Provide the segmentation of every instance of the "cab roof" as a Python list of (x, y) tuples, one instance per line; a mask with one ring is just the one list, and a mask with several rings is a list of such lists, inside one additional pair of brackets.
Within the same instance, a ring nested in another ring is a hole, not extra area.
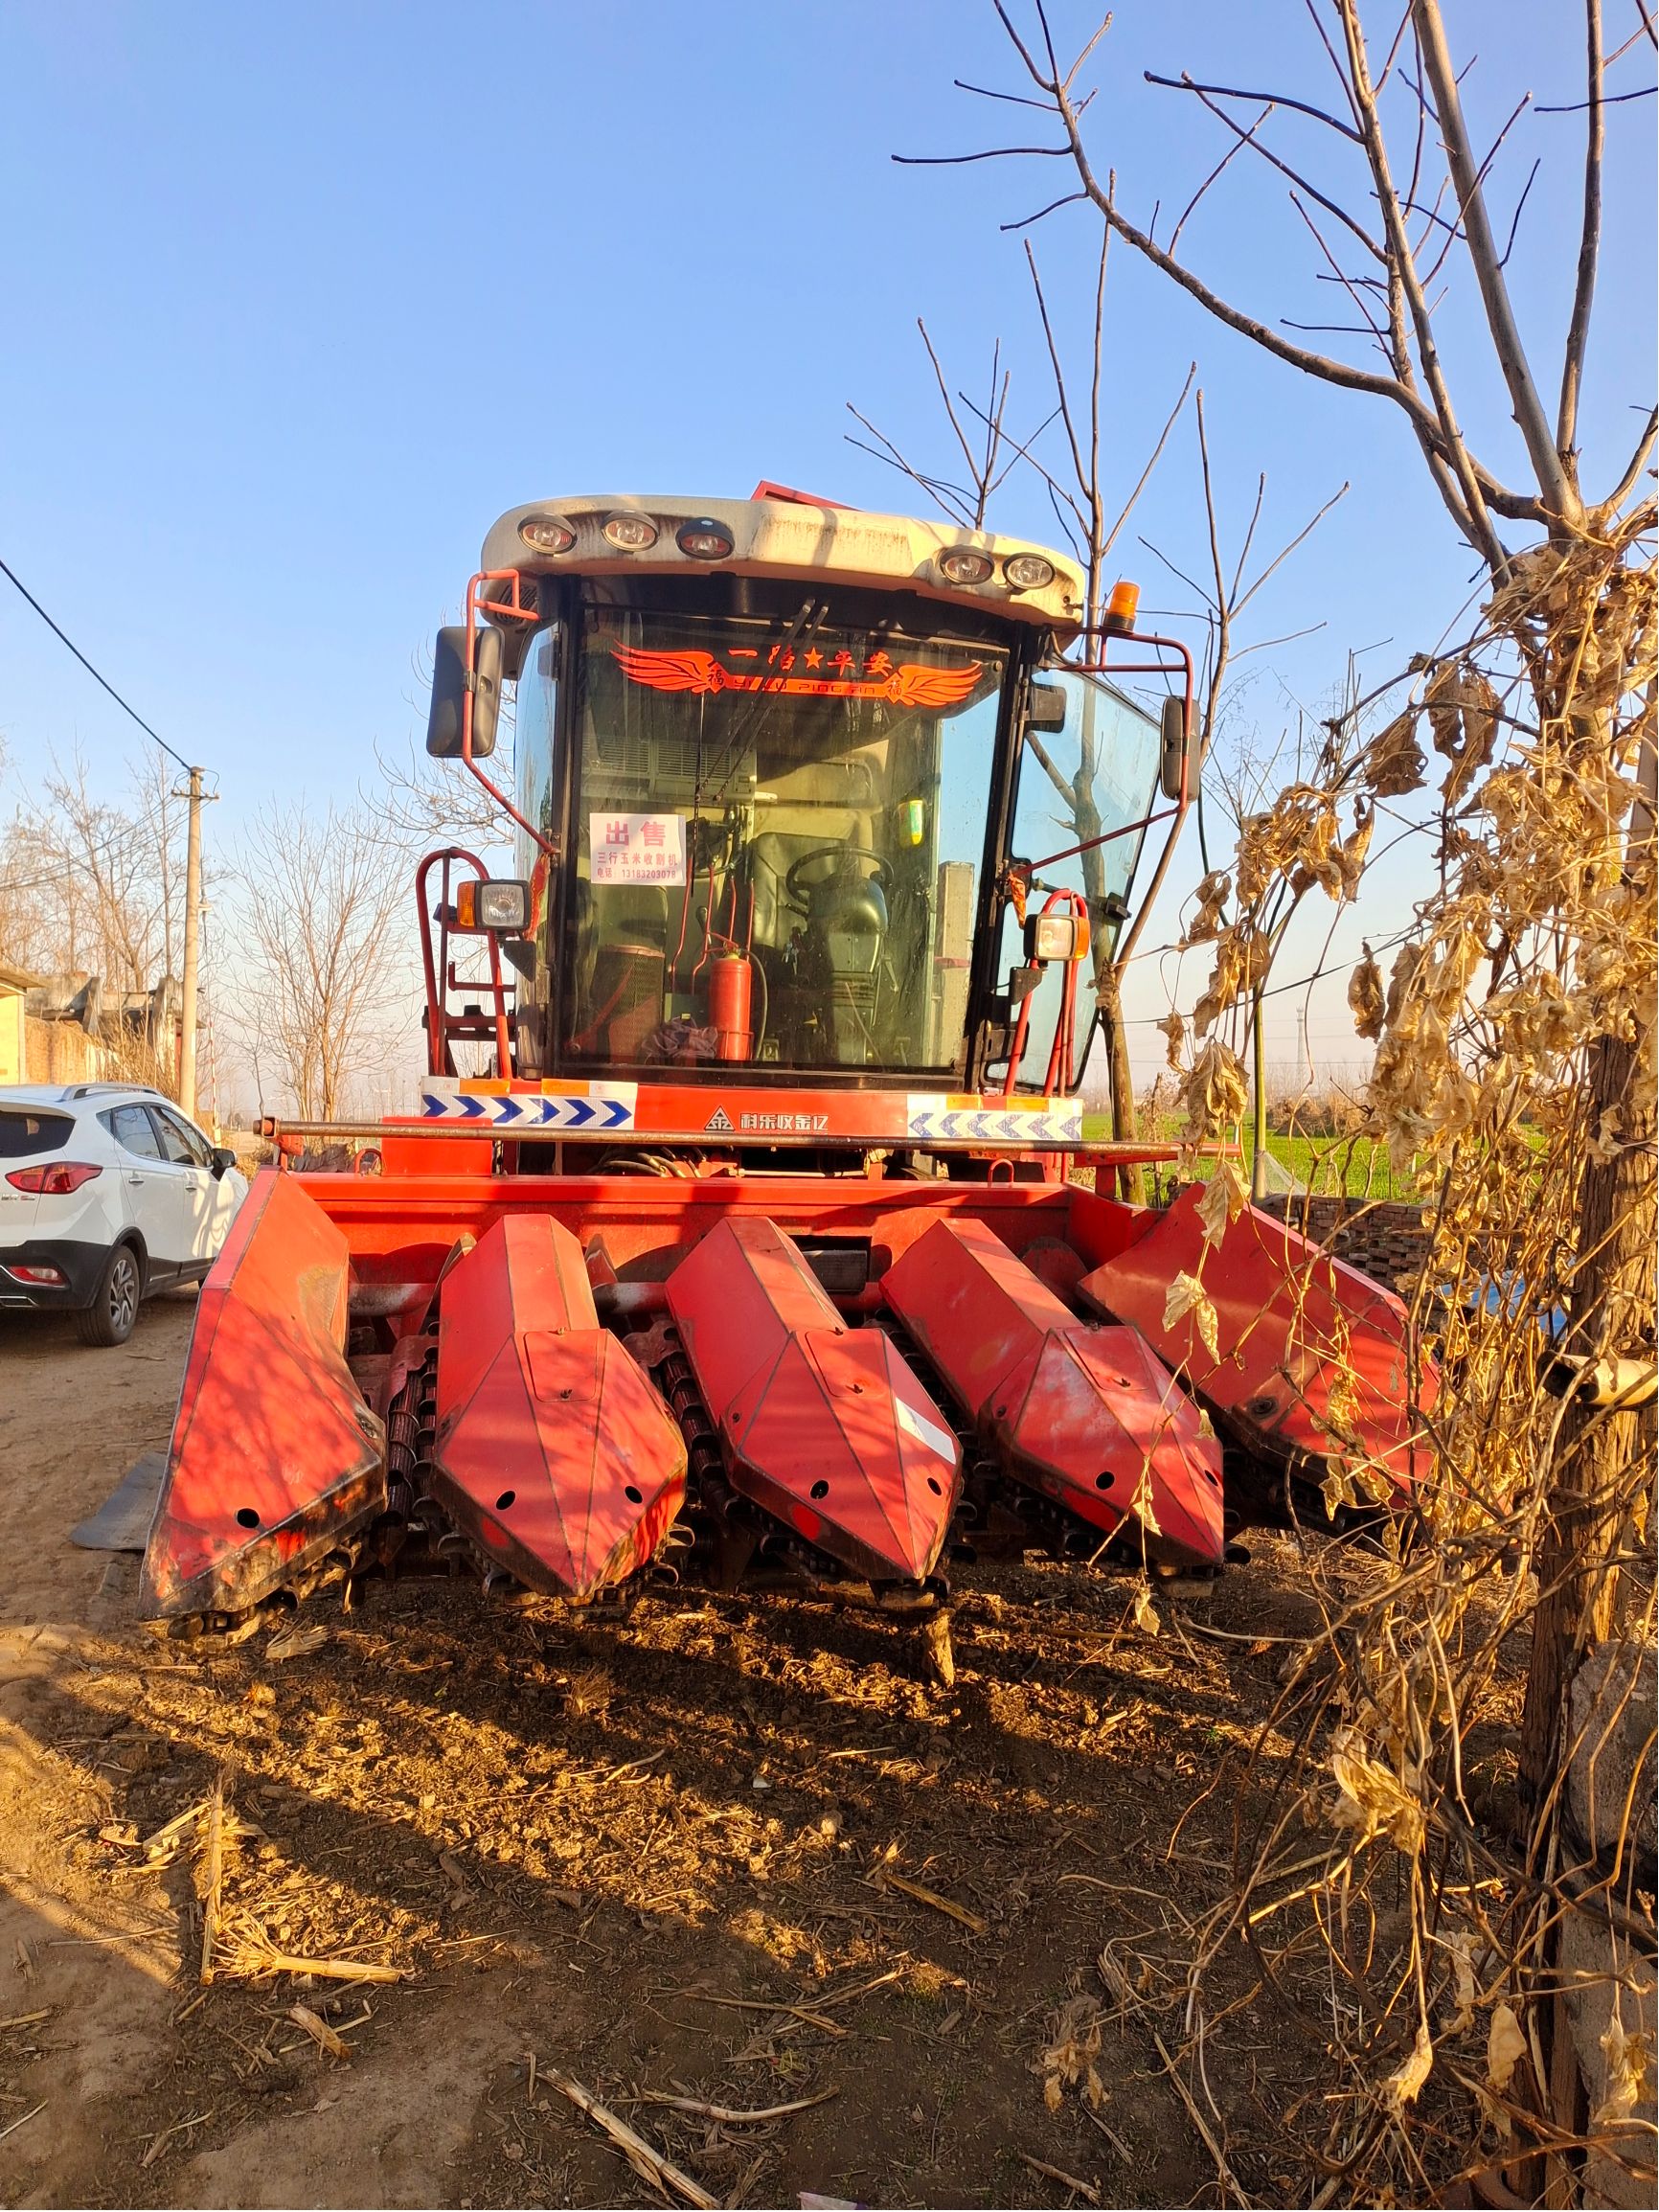
[[(486, 571), (592, 575), (730, 573), (784, 580), (810, 572), (842, 584), (911, 591), (919, 596), (1070, 635), (1083, 621), (1083, 581), (1076, 562), (1045, 546), (946, 524), (843, 508), (793, 494), (739, 500), (630, 493), (571, 495), (514, 507), (498, 519), (484, 540), (482, 566)], [(655, 539), (644, 550), (623, 550), (604, 536), (606, 523), (623, 516), (643, 518), (655, 529)], [(690, 526), (703, 524), (730, 539), (731, 553), (712, 558), (689, 555), (677, 541)], [(941, 559), (954, 553), (982, 556), (987, 571), (978, 581), (954, 581), (941, 569)], [(1049, 580), (1022, 585), (1020, 566), (1010, 579), (1009, 562), (1048, 565)], [(552, 549), (563, 528), (572, 541), (561, 550)], [(538, 527), (542, 545), (526, 536), (526, 526)]]

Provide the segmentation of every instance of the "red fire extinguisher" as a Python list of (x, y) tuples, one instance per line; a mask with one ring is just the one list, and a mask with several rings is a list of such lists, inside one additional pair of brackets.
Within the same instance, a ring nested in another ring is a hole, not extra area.
[(709, 988), (709, 1019), (717, 1034), (717, 1059), (724, 1062), (748, 1061), (753, 1050), (752, 1015), (752, 970), (750, 959), (733, 944), (717, 949), (711, 966)]

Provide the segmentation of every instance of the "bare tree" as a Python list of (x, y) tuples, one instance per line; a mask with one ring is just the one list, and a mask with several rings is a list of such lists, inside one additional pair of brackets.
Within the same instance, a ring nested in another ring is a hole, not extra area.
[[(967, 528), (984, 526), (991, 497), (1016, 467), (1027, 466), (1044, 484), (1058, 528), (1084, 573), (1083, 624), (1077, 652), (1086, 664), (1102, 655), (1108, 559), (1161, 460), (1192, 392), (1196, 370), (1193, 364), (1140, 470), (1127, 488), (1108, 492), (1103, 384), (1107, 240), (1103, 239), (1096, 275), (1091, 341), (1080, 398), (1065, 363), (1041, 274), (1028, 241), (1026, 253), (1033, 301), (1053, 382), (1054, 406), (1032, 434), (1021, 437), (1006, 427), (1010, 377), (993, 353), (989, 402), (982, 407), (966, 390), (953, 395), (924, 324), (919, 324), (946, 417), (966, 468), (965, 477), (920, 467), (858, 410), (850, 410), (879, 443), (852, 442), (907, 476)], [(1166, 837), (1128, 928), (1119, 935), (1112, 919), (1098, 791), (1106, 738), (1091, 690), (1078, 720), (1076, 761), (1029, 732), (1026, 745), (1061, 804), (1056, 824), (1084, 849), (1079, 859), (1090, 917), (1096, 1013), (1105, 1052), (1114, 1138), (1130, 1142), (1137, 1132), (1133, 1073), (1121, 996), (1125, 975), (1173, 859), (1180, 825)], [(1346, 484), (1274, 555), (1251, 567), (1267, 489), (1262, 475), (1234, 559), (1222, 556), (1202, 389), (1196, 394), (1196, 431), (1208, 528), (1204, 563), (1214, 571), (1213, 589), (1155, 547), (1147, 547), (1195, 597), (1206, 638), (1199, 659), (1193, 756), (1201, 767), (1215, 740), (1228, 680), (1237, 657), (1274, 640), (1239, 648), (1237, 625), (1258, 593), (1346, 492)], [(1136, 1169), (1121, 1178), (1131, 1198), (1142, 1197), (1142, 1174)], [(1051, 466), (1047, 450), (1057, 442), (1060, 450)]]
[[(1530, 1230), (1556, 1186), (1572, 1192), (1567, 1259), (1523, 1294), (1529, 1327), (1557, 1296), (1568, 1310), (1567, 1354), (1599, 1373), (1650, 1370), (1654, 1345), (1653, 658), (1652, 501), (1644, 494), (1659, 417), (1641, 394), (1647, 422), (1628, 457), (1593, 489), (1582, 482), (1579, 422), (1601, 247), (1604, 139), (1615, 94), (1606, 72), (1628, 50), (1649, 57), (1659, 35), (1644, 0), (1630, 39), (1607, 55), (1601, 0), (1584, 0), (1584, 94), (1548, 108), (1583, 119), (1580, 220), (1551, 407), (1538, 342), (1524, 337), (1507, 274), (1528, 188), (1498, 214), (1496, 157), (1527, 103), (1478, 153), (1439, 0), (1414, 0), (1389, 16), (1375, 58), (1358, 0), (1307, 0), (1313, 55), (1333, 86), (1329, 104), (1182, 69), (1148, 80), (1199, 105), (1221, 132), (1221, 156), (1170, 234), (1127, 211), (1116, 175), (1096, 166), (1079, 80), (1110, 20), (1062, 61), (1043, 0), (1022, 14), (994, 0), (1018, 68), (1018, 91), (991, 90), (1044, 120), (1048, 143), (987, 148), (955, 159), (1051, 157), (1071, 181), (1034, 218), (1076, 205), (1211, 315), (1300, 376), (1385, 403), (1409, 428), (1429, 488), (1486, 568), (1490, 592), (1480, 629), (1463, 652), (1430, 660), (1425, 686), (1357, 763), (1331, 761), (1321, 789), (1284, 793), (1245, 840), (1260, 884), (1310, 864), (1335, 832), (1334, 789), (1357, 771), (1375, 792), (1415, 789), (1422, 767), (1401, 769), (1422, 715), (1448, 763), (1439, 823), (1441, 883), (1398, 959), (1385, 1000), (1374, 975), (1359, 992), (1379, 1046), (1373, 1109), (1395, 1130), (1419, 1130), (1445, 1163), (1445, 1197), (1465, 1244), (1525, 1191)], [(1516, 1440), (1542, 1440), (1524, 1542), (1539, 1573), (1520, 1768), (1534, 1879), (1559, 1866), (1570, 1686), (1587, 1646), (1615, 1630), (1623, 1560), (1638, 1556), (1637, 1523), (1652, 1494), (1652, 1452), (1634, 1406), (1577, 1388), (1555, 1414), (1514, 1413)], [(1201, 272), (1182, 232), (1233, 160), (1263, 163), (1286, 187), (1288, 214), (1351, 320), (1313, 327), (1250, 311)], [(1532, 2012), (1556, 2160), (1585, 2140), (1586, 2109), (1556, 1976), (1568, 1890), (1546, 1885), (1511, 1985)], [(1450, 312), (1485, 332), (1478, 372), (1501, 392), (1526, 460), (1510, 479), (1471, 444), (1441, 336)], [(1398, 2121), (1432, 2065), (1434, 2046), (1418, 1952), (1417, 2040), (1354, 2145), (1368, 2161), (1385, 2138), (1410, 2156)], [(1474, 1471), (1461, 1457), (1479, 1390), (1454, 1383), (1436, 1422), (1443, 1461), (1467, 1492)], [(1522, 1099), (1561, 1133), (1538, 1191), (1529, 1182), (1515, 1125)], [(1407, 1680), (1418, 1661), (1395, 1671), (1403, 1625), (1377, 1617), (1375, 1680)], [(1243, 1089), (1212, 1054), (1199, 1089), (1229, 1106)], [(1420, 1873), (1419, 1940), (1442, 1897), (1437, 1874)], [(1304, 341), (1316, 331), (1352, 342), (1325, 353)], [(1554, 1003), (1567, 1011), (1553, 1027), (1531, 1011)], [(1484, 1049), (1470, 1065), (1471, 1022), (1484, 1025)], [(1536, 1377), (1531, 1352), (1511, 1369)]]
[(146, 760), (133, 773), (126, 800), (108, 795), (96, 787), (83, 759), (79, 756), (46, 774), (38, 799), (19, 810), (0, 844), (0, 887), (5, 893), (2, 930), (11, 956), (38, 969), (93, 973), (117, 992), (147, 992), (172, 969), (181, 923), (184, 810), (173, 795), (166, 764)]
[(408, 895), (406, 867), (363, 810), (272, 801), (254, 817), (239, 850), (237, 904), (243, 945), (238, 974), (228, 988), (240, 999), (239, 1032), (259, 1077), (276, 1073), (300, 1119), (333, 1119), (343, 1113), (353, 1081), (364, 1076), (388, 1048), (389, 1015), (404, 980), (393, 958)]

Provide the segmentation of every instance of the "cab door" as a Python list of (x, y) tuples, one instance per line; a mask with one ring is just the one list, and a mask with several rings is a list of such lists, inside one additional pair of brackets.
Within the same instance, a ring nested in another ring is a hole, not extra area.
[(167, 1158), (157, 1128), (146, 1106), (135, 1102), (106, 1111), (99, 1116), (119, 1149), (124, 1210), (143, 1240), (148, 1257), (149, 1280), (166, 1280), (175, 1276), (188, 1254), (184, 1183), (180, 1169)]
[[(1128, 909), (1128, 898), (1148, 817), (1156, 807), (1161, 738), (1158, 718), (1108, 680), (1079, 671), (1049, 667), (1034, 679), (1034, 690), (1043, 692), (1046, 728), (1027, 728), (1019, 754), (1010, 856), (1039, 864), (1029, 910), (1035, 914), (1055, 888), (1083, 894), (1088, 913), (1092, 951), (1078, 978), (1076, 1035), (1079, 1063), (1063, 1073), (1065, 1088), (1076, 1085), (1092, 1034), (1096, 964), (1108, 958)], [(1043, 1083), (1061, 1006), (1065, 969), (1057, 963), (1045, 968), (1032, 1000), (1016, 1083), (1023, 1087)], [(1023, 930), (1011, 904), (1005, 911), (1002, 958), (1004, 974), (1024, 965)], [(1049, 856), (1103, 837), (1089, 853), (1049, 861)], [(999, 1062), (990, 1073), (999, 1083), (1005, 1070)]]

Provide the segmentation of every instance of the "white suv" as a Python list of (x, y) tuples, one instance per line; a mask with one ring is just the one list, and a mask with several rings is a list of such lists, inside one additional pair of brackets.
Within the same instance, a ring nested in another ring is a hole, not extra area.
[(103, 1347), (122, 1343), (131, 1334), (139, 1301), (151, 1290), (205, 1277), (248, 1190), (229, 1149), (216, 1148), (175, 1106), (153, 1090), (109, 1083), (0, 1087), (0, 1307), (75, 1311), (85, 1341)]

